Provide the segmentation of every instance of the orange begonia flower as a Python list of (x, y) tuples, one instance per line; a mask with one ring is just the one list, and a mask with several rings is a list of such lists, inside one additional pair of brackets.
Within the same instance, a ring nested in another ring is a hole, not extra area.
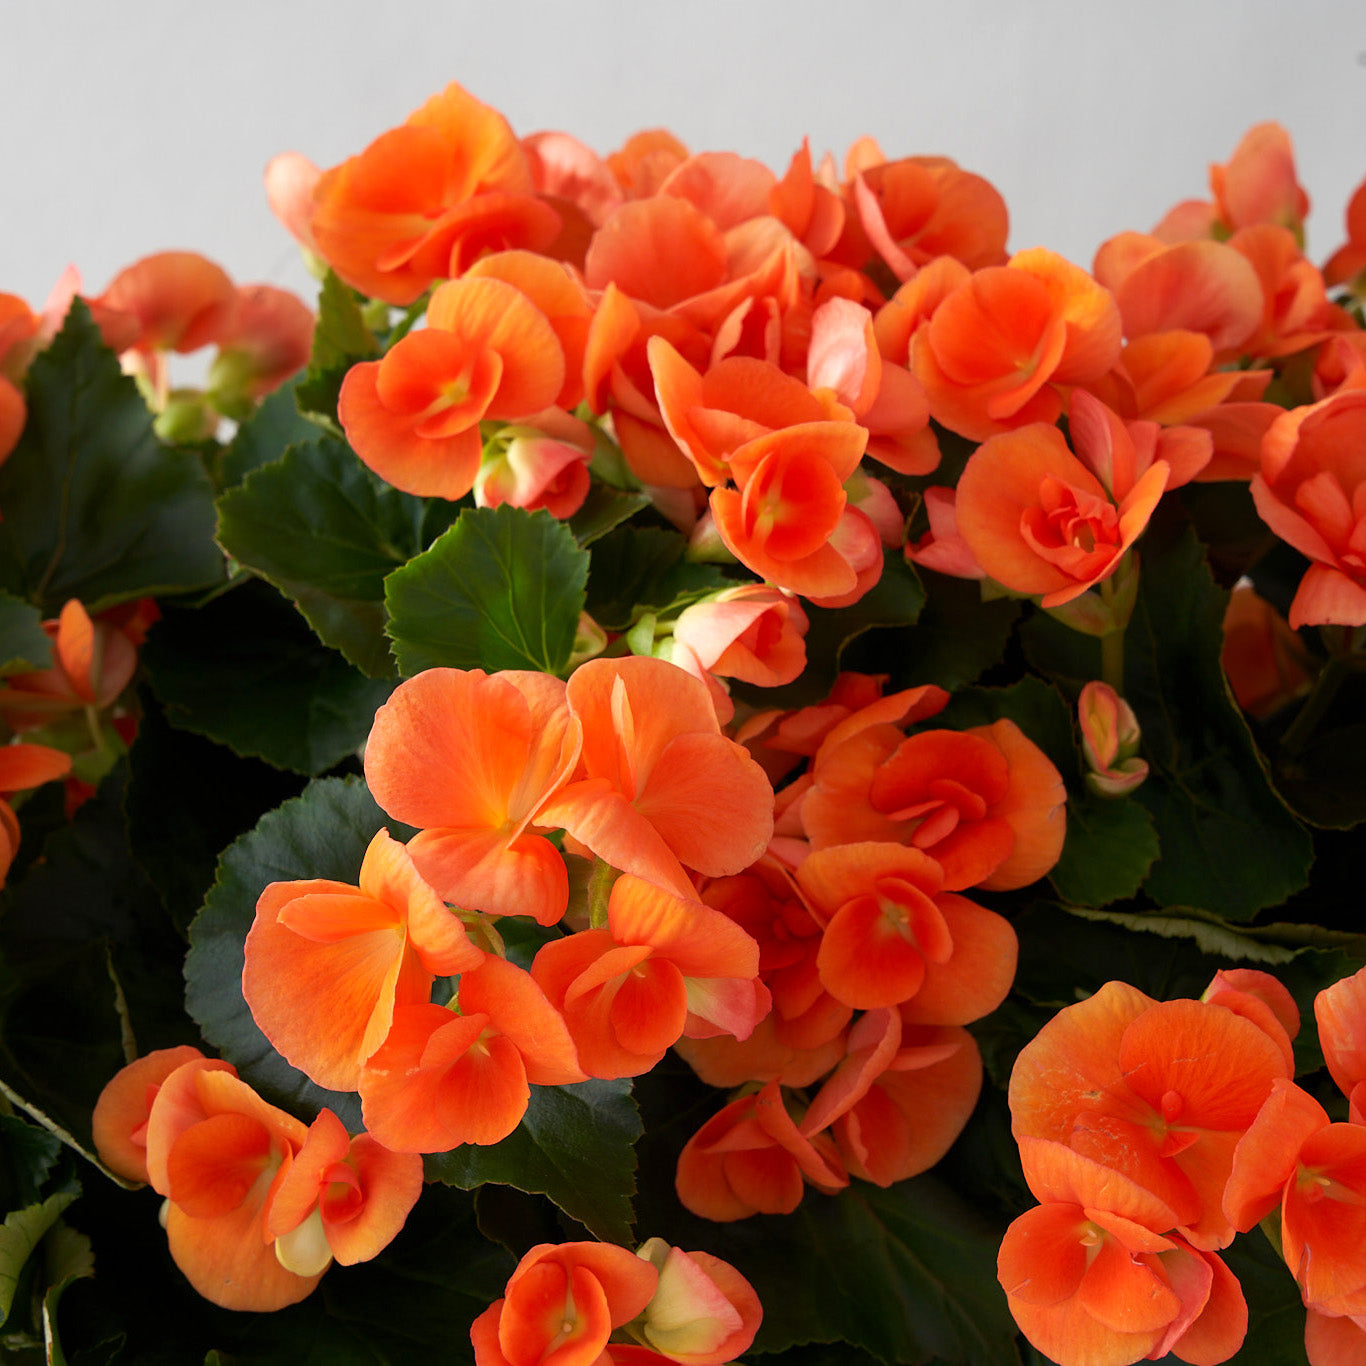
[(676, 167), (688, 159), (688, 148), (675, 136), (666, 129), (648, 129), (635, 133), (616, 151), (606, 156), (607, 165), (628, 198), (646, 198), (653, 195)]
[(265, 1236), (274, 1239), (276, 1257), (284, 1267), (303, 1277), (319, 1273), (334, 1259), (346, 1266), (372, 1259), (390, 1243), (403, 1226), (423, 1187), (422, 1159), (414, 1154), (390, 1151), (366, 1132), (352, 1137), (332, 1111), (324, 1108), (310, 1127), (301, 1146), (275, 1188), (265, 1220)]
[(518, 422), (553, 404), (565, 381), (565, 353), (548, 319), (521, 290), (499, 279), (477, 277), (451, 281), (434, 292), (427, 313), (427, 328), (405, 336), (381, 360), (357, 363), (348, 371), (339, 396), (338, 416), (352, 446), (367, 465), (396, 488), (419, 495), (458, 499), (471, 490), (479, 469), (482, 441), (479, 424), (486, 419)]
[(855, 471), (866, 444), (866, 429), (849, 422), (810, 422), (782, 428), (748, 442), (732, 453), (730, 466), (738, 487), (714, 489), (709, 500), (716, 530), (731, 553), (755, 573), (786, 590), (828, 605), (845, 605), (875, 585), (882, 568), (881, 539), (867, 515), (849, 506), (843, 485)]
[(1247, 1329), (1247, 1307), (1239, 1286), (1220, 1258), (1169, 1232), (1173, 1212), (1148, 1191), (1103, 1164), (1087, 1160), (1059, 1143), (1022, 1139), (1021, 1153), (1031, 1191), (1043, 1202), (1016, 1219), (1005, 1233), (998, 1259), (998, 1276), (1014, 1318), (1032, 1345), (1061, 1366), (1125, 1366), (1144, 1357), (1157, 1359), (1173, 1352), (1183, 1360), (1210, 1366), (1227, 1359), (1241, 1346)]
[(303, 1276), (287, 1270), (277, 1257), (265, 1226), (271, 1199), (306, 1137), (305, 1125), (259, 1098), (225, 1062), (203, 1059), (186, 1062), (164, 1079), (152, 1105), (146, 1129), (147, 1166), (151, 1185), (168, 1200), (165, 1224), (172, 1256), (199, 1294), (228, 1309), (270, 1311), (304, 1299), (316, 1285), (322, 1272)]
[(1270, 371), (1213, 370), (1214, 354), (1209, 338), (1201, 332), (1180, 329), (1142, 334), (1127, 343), (1112, 372), (1089, 382), (1085, 388), (1126, 419), (1142, 419), (1167, 425), (1181, 423), (1228, 399), (1234, 392), (1244, 393), (1252, 379), (1263, 385), (1271, 379)]
[(1265, 122), (1255, 126), (1246, 133), (1227, 163), (1209, 167), (1209, 180), (1221, 222), (1231, 231), (1258, 224), (1277, 225), (1302, 236), (1303, 222), (1309, 211), (1309, 199), (1298, 181), (1292, 144), (1287, 131), (1276, 122)]
[(410, 304), (434, 281), (459, 276), (469, 263), (485, 252), (522, 247), (539, 251), (560, 233), (559, 215), (534, 194), (530, 170), (520, 145), (504, 117), (453, 83), (408, 117), (404, 124), (381, 135), (365, 151), (322, 173), (314, 188), (310, 232), (319, 252), (346, 282), (369, 295), (400, 305)]
[(1335, 1082), (1344, 1094), (1351, 1097), (1356, 1087), (1366, 1079), (1366, 968), (1319, 992), (1314, 1001), (1314, 1012), (1325, 1062)]
[(1015, 254), (1007, 265), (982, 269), (951, 291), (912, 339), (910, 364), (926, 391), (931, 415), (945, 426), (975, 441), (1038, 421), (1052, 422), (1062, 412), (1063, 400), (1054, 385), (1083, 384), (1108, 372), (1120, 356), (1121, 316), (1111, 293), (1083, 270), (1042, 247)]
[(43, 622), (43, 629), (53, 647), (54, 665), (47, 669), (9, 675), (0, 684), (0, 718), (16, 732), (42, 724), (68, 713), (88, 708), (103, 709), (113, 703), (130, 682), (137, 666), (137, 648), (128, 635), (106, 620), (93, 621), (79, 600), (72, 598), (64, 606), (57, 619)]
[(743, 1042), (731, 1037), (678, 1040), (675, 1049), (703, 1080), (716, 1087), (737, 1086), (748, 1080), (777, 1080), (791, 1087), (807, 1086), (830, 1070), (844, 1055), (843, 1037), (854, 1010), (830, 995), (821, 984), (816, 962), (822, 928), (807, 906), (790, 872), (768, 855), (744, 874), (706, 881), (699, 895), (704, 903), (721, 911), (740, 926), (759, 944), (759, 973), (773, 1000), (770, 1011)]
[[(854, 175), (849, 197), (869, 245), (899, 280), (909, 280), (919, 267), (940, 256), (952, 256), (972, 270), (1000, 264), (1004, 259), (1009, 217), (1003, 199), (990, 183), (944, 157), (912, 157), (865, 166)], [(859, 267), (864, 261), (850, 261)]]
[(814, 391), (829, 387), (869, 431), (867, 453), (901, 474), (924, 475), (936, 468), (941, 458), (937, 439), (929, 426), (929, 409), (921, 382), (902, 365), (883, 363), (871, 314), (865, 306), (839, 297), (821, 304), (813, 313), (807, 363), (807, 383)]
[(1345, 216), (1348, 242), (1336, 251), (1323, 268), (1324, 279), (1328, 285), (1349, 284), (1360, 293), (1360, 278), (1366, 270), (1366, 179), (1354, 191), (1348, 203)]
[(713, 877), (739, 872), (761, 856), (772, 833), (772, 789), (762, 770), (741, 746), (721, 734), (707, 689), (685, 671), (663, 660), (640, 657), (592, 660), (578, 668), (567, 683), (566, 701), (584, 736), (579, 776), (547, 801), (537, 820), (562, 827), (577, 841), (606, 862), (691, 898), (693, 887), (680, 864)]
[(750, 1283), (732, 1265), (703, 1251), (686, 1252), (656, 1237), (648, 1240), (636, 1251), (638, 1256), (656, 1268), (659, 1278), (654, 1295), (631, 1331), (668, 1360), (684, 1366), (722, 1366), (748, 1349), (763, 1318), (762, 1306)]
[(1289, 410), (1272, 423), (1263, 440), (1260, 471), (1252, 478), (1251, 490), (1259, 514), (1275, 534), (1314, 561), (1301, 581), (1289, 612), (1289, 626), (1332, 624), (1355, 626), (1366, 622), (1366, 446), (1366, 390), (1344, 390), (1316, 404)]
[(1249, 581), (1234, 586), (1224, 616), (1221, 664), (1239, 707), (1262, 721), (1309, 690), (1310, 676), (1305, 667), (1306, 657), (1298, 637), (1272, 605), (1258, 595)]
[(475, 1319), (470, 1331), (477, 1366), (600, 1366), (611, 1333), (640, 1316), (655, 1293), (660, 1275), (649, 1261), (624, 1248), (603, 1243), (538, 1244), (523, 1257), (507, 1283), (506, 1294)]
[(1329, 1316), (1309, 1307), (1306, 1317), (1304, 1340), (1305, 1350), (1310, 1366), (1366, 1366), (1366, 1316)]
[(1017, 952), (1015, 933), (1003, 918), (958, 895), (942, 891), (941, 867), (925, 853), (901, 844), (865, 841), (831, 846), (812, 852), (796, 869), (796, 879), (816, 913), (827, 922), (817, 960), (822, 985), (834, 996), (852, 1007), (869, 1009), (909, 1002), (928, 987), (932, 993), (915, 1014), (920, 1022), (961, 1024), (979, 1018), (1000, 1004), (1013, 981)]
[(6, 797), (16, 792), (36, 787), (69, 774), (73, 763), (70, 754), (42, 745), (23, 743), (11, 743), (0, 747), (0, 888), (3, 885), (20, 843), (20, 827), (16, 816)]
[(1127, 338), (1176, 330), (1190, 331), (1206, 335), (1218, 362), (1238, 355), (1260, 325), (1265, 304), (1262, 286), (1251, 262), (1231, 246), (1215, 241), (1187, 241), (1170, 244), (1140, 233), (1123, 233), (1105, 242), (1098, 251), (1094, 263), (1094, 277), (1114, 294)]
[(1278, 1042), (1255, 1023), (1221, 1006), (1186, 1000), (1157, 1003), (1124, 983), (1110, 982), (1085, 1001), (1062, 1010), (1021, 1052), (1012, 1073), (1009, 1092), (1015, 1138), (1047, 1138), (1108, 1166), (1161, 1199), (1174, 1211), (1172, 1225), (1199, 1248), (1219, 1248), (1231, 1241), (1235, 1225), (1224, 1211), (1224, 1196), (1237, 1145), (1258, 1114), (1276, 1079), (1290, 1073)]
[(402, 1152), (442, 1152), (463, 1143), (496, 1144), (518, 1128), (529, 1104), (529, 1084), (562, 1085), (587, 1079), (564, 1021), (528, 972), (492, 955), (481, 966), (460, 976), (457, 1012), (433, 1004), (417, 1004), (396, 1009), (389, 1037), (362, 1067), (359, 1086), (367, 1129), (388, 1147)]
[(804, 139), (801, 148), (793, 154), (786, 173), (769, 191), (769, 209), (815, 257), (823, 257), (834, 247), (844, 226), (845, 208), (838, 194), (813, 176), (809, 140)]
[(803, 1120), (801, 1130), (809, 1134), (831, 1126), (838, 1148), (850, 1174), (885, 1187), (930, 1169), (946, 1153), (966, 1125), (980, 1095), (983, 1073), (980, 1051), (969, 1033), (961, 1027), (903, 1024), (900, 1010), (890, 1008), (866, 1012), (850, 1032), (847, 1056), (821, 1088)]
[(864, 839), (907, 842), (935, 859), (942, 869), (942, 886), (953, 891), (979, 885), (992, 890), (1009, 890), (1044, 877), (1060, 856), (1066, 829), (1064, 784), (1054, 765), (1012, 721), (1002, 720), (966, 731), (926, 730), (907, 738), (893, 725), (837, 730), (820, 747), (811, 770), (812, 784), (800, 807), (801, 822), (815, 849)]
[(616, 879), (609, 897), (607, 929), (589, 929), (542, 946), (532, 965), (532, 976), (554, 1006), (563, 1014), (584, 1069), (593, 1077), (637, 1076), (652, 1068), (685, 1031), (696, 1038), (725, 1032), (743, 1040), (770, 1006), (769, 993), (758, 982), (759, 946), (742, 928), (721, 913), (628, 874)]
[(205, 1059), (200, 1049), (187, 1045), (153, 1051), (136, 1059), (120, 1070), (102, 1090), (92, 1114), (92, 1137), (101, 1161), (116, 1174), (130, 1181), (148, 1183), (146, 1128), (152, 1107), (162, 1084), (170, 1074), (188, 1062)]
[(1288, 1080), (1278, 1083), (1237, 1149), (1225, 1201), (1229, 1217), (1239, 1229), (1249, 1228), (1280, 1203), (1282, 1255), (1299, 1284), (1305, 1304), (1329, 1315), (1366, 1315), (1366, 1124), (1331, 1122), (1319, 1102)]
[(789, 1214), (801, 1201), (806, 1180), (827, 1194), (846, 1187), (849, 1181), (833, 1142), (823, 1133), (810, 1138), (803, 1135), (787, 1110), (778, 1083), (771, 1080), (759, 1093), (743, 1096), (724, 1107), (689, 1140), (677, 1159), (676, 1188), (681, 1203), (694, 1214), (718, 1222), (732, 1222), (758, 1213)]
[(1068, 603), (1111, 575), (1144, 529), (1165, 488), (1169, 469), (1166, 461), (1155, 461), (1124, 495), (1113, 494), (1072, 452), (1058, 429), (1050, 425), (1036, 424), (986, 440), (972, 455), (957, 485), (956, 512), (958, 529), (985, 573), (1011, 591), (1040, 596), (1045, 608)]
[(724, 483), (733, 476), (728, 466), (733, 453), (741, 446), (774, 430), (803, 423), (850, 420), (852, 413), (830, 388), (816, 393), (771, 362), (747, 356), (726, 357), (700, 374), (665, 336), (651, 336), (646, 348), (660, 410), (669, 433), (696, 468), (698, 478), (709, 487)]
[(381, 829), (372, 839), (360, 871), (359, 886), (324, 880), (271, 883), (259, 897), (254, 924), (246, 939), (242, 991), (254, 1019), (279, 1053), (320, 1085), (335, 1090), (356, 1090), (363, 1063), (383, 1044), (399, 1007), (428, 1001), (434, 978), (473, 969), (483, 960), (483, 952), (468, 941), (463, 925), (419, 874), (405, 848)]
[(568, 899), (568, 879), (560, 852), (532, 825), (553, 826), (558, 821), (541, 819), (541, 808), (571, 774), (579, 757), (582, 724), (568, 712), (564, 682), (533, 671), (504, 671), (491, 676), (477, 670), (432, 669), (402, 683), (376, 713), (365, 755), (366, 782), (378, 803), (392, 818), (420, 828), (407, 848), (419, 870), (447, 901), (490, 914), (524, 914), (551, 925), (563, 915)]

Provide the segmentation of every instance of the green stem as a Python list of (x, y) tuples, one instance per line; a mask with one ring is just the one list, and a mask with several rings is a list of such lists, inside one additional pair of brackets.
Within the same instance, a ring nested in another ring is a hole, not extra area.
[(1281, 745), (1283, 750), (1290, 755), (1300, 754), (1335, 698), (1342, 684), (1353, 669), (1347, 659), (1340, 656), (1329, 660), (1319, 673), (1310, 692), (1297, 716), (1282, 736)]
[[(1125, 631), (1123, 627), (1100, 636), (1101, 650), (1101, 679), (1122, 697), (1124, 690), (1124, 639)], [(1108, 607), (1113, 607), (1115, 595), (1112, 580), (1106, 579), (1100, 586), (1102, 601)]]

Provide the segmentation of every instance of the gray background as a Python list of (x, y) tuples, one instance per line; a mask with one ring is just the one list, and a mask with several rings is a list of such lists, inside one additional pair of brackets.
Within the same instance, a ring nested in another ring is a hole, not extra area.
[(325, 167), (358, 150), (454, 78), (505, 114), (519, 134), (560, 127), (605, 153), (641, 127), (667, 126), (694, 149), (733, 149), (782, 170), (805, 133), (816, 156), (872, 133), (888, 155), (944, 154), (993, 181), (1011, 209), (1010, 249), (1046, 244), (1088, 267), (1101, 240), (1125, 228), (1148, 229), (1177, 200), (1207, 196), (1207, 164), (1225, 160), (1252, 123), (1275, 118), (1289, 128), (1312, 203), (1308, 251), (1319, 262), (1343, 240), (1342, 208), (1366, 171), (1366, 0), (1146, 0), (1124, 5), (1094, 0), (941, 0), (933, 5), (882, 0), (671, 0), (484, 0), (331, 0), (220, 0), (0, 0), (0, 288), (40, 305), (63, 266), (73, 261), (94, 293), (122, 266), (157, 249), (192, 247), (215, 260), (240, 282), (266, 281), (311, 291), (293, 244), (266, 207), (260, 173), (274, 152), (297, 149)]

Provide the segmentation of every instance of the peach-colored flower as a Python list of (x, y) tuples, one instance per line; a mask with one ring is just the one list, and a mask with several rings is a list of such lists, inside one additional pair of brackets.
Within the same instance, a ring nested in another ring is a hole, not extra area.
[(1366, 454), (1366, 390), (1344, 390), (1318, 403), (1288, 411), (1272, 423), (1263, 440), (1260, 472), (1252, 477), (1252, 492), (1259, 514), (1272, 531), (1314, 561), (1302, 579), (1290, 609), (1289, 626), (1332, 624), (1356, 626), (1366, 622)]

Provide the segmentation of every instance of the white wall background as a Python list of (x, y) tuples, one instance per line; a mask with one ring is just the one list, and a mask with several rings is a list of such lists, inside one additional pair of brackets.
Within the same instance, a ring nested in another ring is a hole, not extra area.
[(118, 268), (157, 249), (193, 247), (219, 262), (237, 279), (311, 288), (290, 240), (266, 208), (260, 172), (274, 152), (298, 149), (325, 167), (358, 150), (453, 78), (502, 111), (518, 133), (561, 127), (605, 153), (641, 127), (668, 126), (694, 149), (735, 149), (781, 170), (806, 133), (817, 156), (870, 132), (890, 156), (943, 153), (994, 182), (1012, 211), (1011, 249), (1044, 244), (1088, 266), (1100, 241), (1123, 228), (1148, 228), (1177, 200), (1207, 197), (1207, 164), (1225, 160), (1252, 123), (1276, 118), (1290, 130), (1310, 200), (1309, 253), (1320, 261), (1343, 240), (1342, 209), (1366, 168), (1366, 0), (934, 0), (355, 0), (0, 0), (0, 288), (40, 305), (63, 266), (74, 261), (91, 291), (101, 290)]

